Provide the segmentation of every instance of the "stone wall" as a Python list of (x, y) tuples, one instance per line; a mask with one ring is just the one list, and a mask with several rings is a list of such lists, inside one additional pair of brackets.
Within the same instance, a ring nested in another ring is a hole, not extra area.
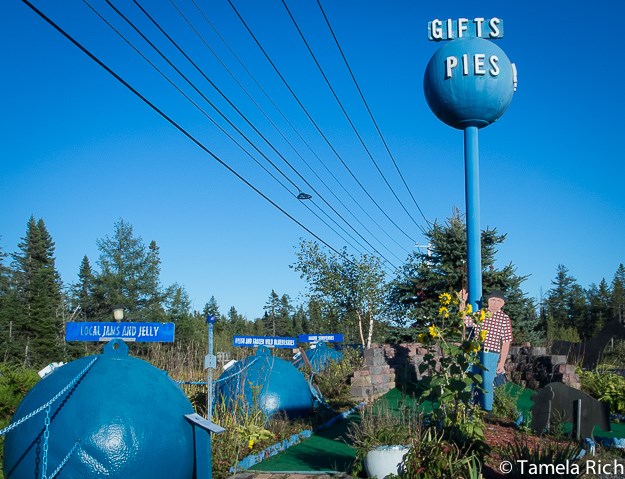
[(526, 343), (521, 345), (511, 346), (509, 356), (505, 366), (507, 378), (518, 385), (533, 389), (537, 389), (542, 387), (551, 382), (560, 382), (580, 390), (580, 382), (579, 378), (575, 372), (575, 366), (567, 363), (567, 355), (548, 355), (545, 347), (531, 347), (530, 343)]
[(364, 369), (356, 370), (351, 380), (350, 394), (354, 400), (369, 402), (374, 400), (396, 387), (396, 382), (395, 371), (387, 362), (382, 348), (373, 344), (371, 348), (364, 350)]
[[(418, 343), (399, 343), (393, 344), (375, 345), (364, 351), (364, 368), (356, 371), (351, 381), (351, 394), (354, 399), (360, 401), (373, 401), (397, 385), (408, 384), (423, 378), (418, 369), (426, 353), (437, 355), (441, 352), (435, 348), (427, 348)], [(516, 346), (511, 346), (509, 355), (505, 365), (507, 379), (526, 388), (537, 389), (551, 382), (562, 382), (567, 385), (579, 389), (580, 381), (575, 372), (575, 366), (567, 363), (567, 357), (563, 355), (548, 355), (545, 348), (533, 347), (528, 343)]]

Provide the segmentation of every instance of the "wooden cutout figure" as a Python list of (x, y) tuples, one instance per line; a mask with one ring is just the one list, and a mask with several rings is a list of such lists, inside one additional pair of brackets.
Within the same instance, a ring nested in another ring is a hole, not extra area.
[(549, 428), (550, 419), (556, 414), (564, 421), (572, 422), (574, 417), (574, 402), (581, 399), (581, 418), (580, 433), (582, 438), (591, 438), (594, 427), (599, 426), (606, 432), (610, 431), (609, 414), (609, 408), (607, 404), (593, 398), (584, 392), (561, 383), (550, 383), (533, 394), (532, 398), (533, 402), (531, 428), (536, 434), (540, 435)]

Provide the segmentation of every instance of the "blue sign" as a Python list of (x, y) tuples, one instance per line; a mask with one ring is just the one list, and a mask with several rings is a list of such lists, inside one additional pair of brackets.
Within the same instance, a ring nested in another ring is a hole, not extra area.
[(208, 324), (214, 324), (216, 321), (216, 319), (214, 315), (212, 315), (208, 314), (206, 320)]
[(233, 345), (241, 347), (252, 347), (263, 346), (271, 348), (296, 348), (296, 338), (292, 337), (280, 337), (258, 336), (233, 336)]
[(331, 342), (329, 343), (338, 342), (343, 342), (344, 338), (343, 334), (306, 334), (298, 336), (298, 342), (309, 342), (313, 343), (320, 342)]
[(175, 323), (159, 323), (147, 322), (143, 323), (133, 322), (120, 323), (116, 322), (70, 322), (66, 324), (66, 341), (96, 341), (105, 342), (115, 339), (121, 339), (130, 342), (174, 342)]

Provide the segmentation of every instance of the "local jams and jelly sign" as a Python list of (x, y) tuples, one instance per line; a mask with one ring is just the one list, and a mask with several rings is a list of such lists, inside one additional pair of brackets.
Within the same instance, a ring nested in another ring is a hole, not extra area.
[(147, 322), (143, 323), (137, 322), (128, 323), (108, 322), (69, 322), (66, 326), (66, 341), (86, 341), (107, 342), (114, 339), (120, 339), (130, 342), (174, 342), (175, 323), (159, 323)]

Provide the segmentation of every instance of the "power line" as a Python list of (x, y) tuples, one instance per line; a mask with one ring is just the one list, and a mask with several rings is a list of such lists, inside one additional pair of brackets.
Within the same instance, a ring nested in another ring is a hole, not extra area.
[[(191, 1), (202, 17), (219, 38), (263, 94), (273, 106), (293, 131), (306, 146), (336, 183), (348, 196), (361, 211), (393, 242), (405, 252), (409, 253), (407, 249), (400, 244), (388, 231), (379, 224), (363, 206), (361, 202), (357, 201), (346, 187), (343, 182), (339, 181), (334, 174), (292, 123), (262, 86), (223, 36), (207, 16), (195, 0)], [(365, 225), (352, 212), (325, 183), (314, 170), (305, 162), (313, 173), (339, 202), (362, 227), (366, 229)]]
[[(236, 77), (230, 69), (210, 46), (206, 40), (198, 30), (193, 25), (188, 18), (177, 5), (174, 0), (169, 0), (170, 2), (192, 30), (200, 39), (205, 46), (218, 61), (230, 76), (252, 102), (291, 148), (310, 170), (321, 183), (339, 203), (360, 225), (368, 233), (381, 244), (383, 244), (342, 201), (319, 175), (309, 164), (305, 159), (271, 119), (269, 116)], [(394, 242), (407, 253), (409, 252), (391, 236), (389, 236)], [(386, 248), (397, 260), (402, 261), (387, 248)], [(382, 231), (387, 232), (383, 228)]]
[(395, 159), (387, 143), (369, 106), (344, 53), (326, 14), (320, 0), (316, 0), (325, 21), (330, 31), (332, 37), (350, 74), (356, 88), (364, 104), (367, 111), (378, 134), (402, 181), (405, 187), (421, 215), (428, 225), (432, 224), (426, 217), (416, 200), (403, 175), (399, 168)]
[[(391, 265), (390, 261), (359, 232), (329, 203), (323, 197), (290, 163), (267, 139), (249, 120), (230, 100), (219, 88), (199, 67), (160, 25), (136, 0), (133, 1), (139, 9), (194, 67), (206, 80), (268, 145), (306, 184), (313, 191), (318, 195), (320, 199), (366, 243), (380, 256)], [(217, 108), (167, 57), (162, 51), (137, 28), (135, 24), (108, 0), (106, 0), (110, 7), (134, 29), (174, 70), (210, 105), (262, 156), (290, 182), (297, 187), (258, 147)], [(373, 235), (367, 230), (369, 234)]]
[(363, 139), (333, 87), (326, 74), (320, 64), (310, 45), (291, 12), (285, 0), (281, 0), (282, 3), (305, 46), (336, 101), (345, 117), (368, 156), (371, 160), (386, 185), (402, 208), (418, 228), (424, 233), (424, 229), (418, 224), (412, 215), (408, 210), (388, 181)]
[(339, 160), (359, 186), (389, 221), (405, 236), (414, 244), (416, 241), (410, 236), (385, 212), (360, 181), (345, 162), (307, 110), (279, 70), (269, 56), (266, 51), (236, 8), (231, 0), (227, 0), (230, 5), (246, 29), (278, 75), (300, 107)]
[[(292, 196), (296, 196), (287, 186), (260, 162), (240, 143), (220, 125), (203, 109), (191, 98), (169, 77), (145, 55), (125, 36), (117, 29), (96, 9), (86, 0), (82, 0), (99, 18), (121, 38), (139, 55), (151, 66), (198, 110), (218, 128), (259, 166), (277, 182)], [(344, 241), (355, 250), (361, 254), (363, 253), (338, 232), (315, 212), (304, 202), (302, 204), (315, 216)], [(361, 248), (364, 248), (362, 244), (349, 235), (342, 226), (337, 223), (322, 209), (315, 205), (323, 213), (349, 236), (358, 243)], [(392, 266), (396, 269), (395, 265), (388, 263)]]
[(351, 262), (347, 256), (333, 247), (303, 224), (263, 193), (196, 138), (183, 127), (143, 95), (95, 55), (28, 0), (20, 0), (45, 21), (112, 76), (142, 101), (203, 151), (208, 154), (231, 173), (264, 199), (295, 223), (331, 250), (342, 257)]

